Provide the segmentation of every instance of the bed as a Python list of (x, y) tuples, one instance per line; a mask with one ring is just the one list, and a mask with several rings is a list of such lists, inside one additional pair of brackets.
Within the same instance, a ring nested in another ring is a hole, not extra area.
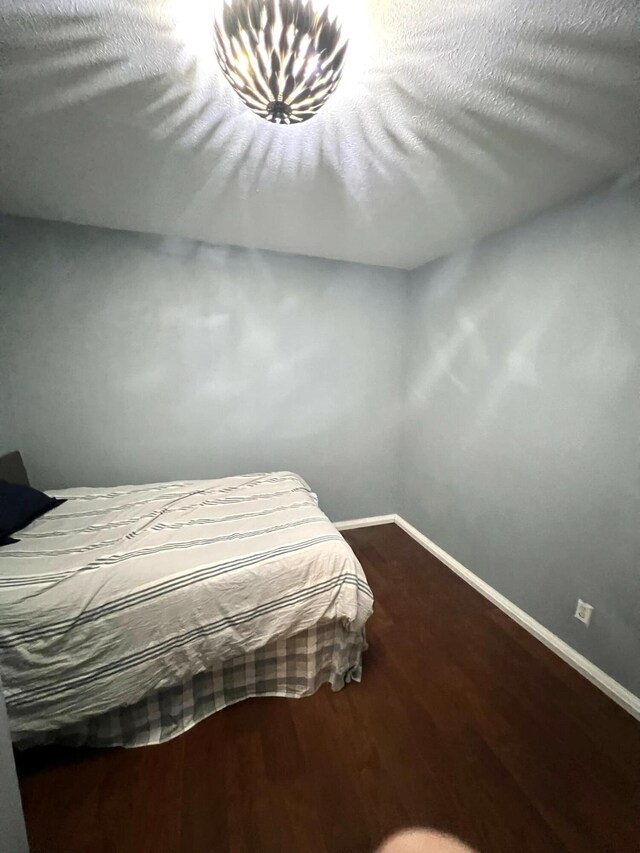
[(66, 501), (15, 534), (18, 541), (0, 548), (0, 669), (14, 742), (21, 747), (47, 743), (100, 746), (156, 744), (178, 735), (208, 715), (244, 698), (263, 695), (297, 697), (310, 694), (327, 681), (335, 691), (349, 681), (360, 679), (365, 623), (372, 611), (373, 597), (363, 572), (351, 549), (320, 509), (311, 488), (293, 472), (276, 472), (211, 480), (174, 482), (106, 488), (75, 488), (50, 492)]

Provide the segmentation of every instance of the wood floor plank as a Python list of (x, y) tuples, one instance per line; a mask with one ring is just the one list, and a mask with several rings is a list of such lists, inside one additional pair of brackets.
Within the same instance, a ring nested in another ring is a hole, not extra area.
[(385, 835), (402, 826), (424, 824), (452, 832), (486, 853), (567, 851), (633, 853), (640, 851), (640, 725), (393, 524), (345, 532), (363, 566), (376, 597), (375, 613), (366, 629), (370, 647), (365, 656), (363, 682), (333, 694), (327, 686), (304, 700), (262, 699), (243, 702), (211, 717), (181, 737), (161, 746), (130, 750), (35, 750), (17, 757), (26, 818), (33, 853), (134, 853), (210, 853), (214, 851), (309, 851), (313, 853), (370, 852)]

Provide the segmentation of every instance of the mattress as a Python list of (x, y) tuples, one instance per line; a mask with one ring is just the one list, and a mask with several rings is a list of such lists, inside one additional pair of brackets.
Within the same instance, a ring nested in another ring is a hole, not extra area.
[(215, 663), (211, 668), (200, 672), (183, 682), (147, 695), (134, 704), (119, 707), (77, 723), (51, 731), (29, 733), (14, 739), (14, 745), (20, 749), (49, 745), (104, 747), (123, 746), (129, 748), (158, 744), (179, 736), (209, 716), (231, 705), (249, 698), (270, 696), (275, 697), (300, 698), (314, 693), (321, 685), (328, 683), (333, 691), (339, 691), (349, 682), (360, 681), (362, 654), (366, 647), (364, 631), (348, 631), (339, 621), (318, 625), (294, 635), (273, 641), (253, 652)]
[(68, 727), (181, 683), (221, 662), (249, 654), (277, 640), (325, 623), (340, 622), (348, 632), (360, 632), (372, 610), (373, 597), (363, 572), (351, 549), (317, 505), (316, 497), (300, 477), (287, 471), (204, 481), (175, 482), (101, 489), (81, 488), (51, 492), (67, 501), (19, 532), (19, 541), (0, 550), (0, 668), (13, 737), (19, 740), (36, 733)]

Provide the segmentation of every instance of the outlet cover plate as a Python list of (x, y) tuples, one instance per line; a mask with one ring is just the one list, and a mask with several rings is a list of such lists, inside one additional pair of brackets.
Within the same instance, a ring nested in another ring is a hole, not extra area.
[(589, 626), (594, 607), (580, 599), (578, 600), (574, 617), (581, 621), (587, 626)]

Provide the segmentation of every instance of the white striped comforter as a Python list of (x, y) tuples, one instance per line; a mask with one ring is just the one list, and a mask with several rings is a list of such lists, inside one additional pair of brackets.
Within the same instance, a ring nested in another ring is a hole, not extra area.
[(302, 479), (288, 471), (211, 480), (108, 488), (77, 488), (53, 493), (68, 500), (17, 534), (20, 542), (0, 548), (0, 668), (13, 735), (59, 728), (136, 701), (149, 694), (181, 682), (217, 661), (254, 651), (274, 639), (303, 631), (318, 623), (340, 619), (351, 629), (359, 631), (372, 611), (372, 595), (361, 568), (352, 551), (318, 507), (316, 497)]

